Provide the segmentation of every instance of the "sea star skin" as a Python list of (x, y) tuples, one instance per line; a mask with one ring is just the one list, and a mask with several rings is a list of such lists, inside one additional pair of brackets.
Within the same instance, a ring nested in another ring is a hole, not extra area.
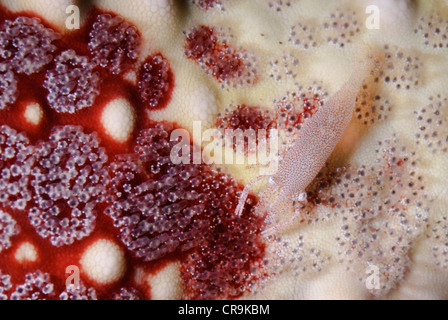
[[(73, 115), (60, 114), (48, 107), (44, 95), (35, 101), (23, 90), (43, 81), (44, 76), (30, 75), (30, 79), (18, 74), (16, 99), (6, 99), (5, 109), (0, 110), (0, 125), (6, 125), (28, 137), (30, 149), (41, 145), (60, 125), (81, 126), (73, 135), (85, 136), (96, 133), (89, 141), (105, 148), (109, 164), (115, 155), (133, 153), (140, 131), (153, 127), (153, 122), (168, 121), (193, 133), (193, 121), (201, 121), (203, 130), (215, 127), (218, 113), (236, 105), (259, 106), (273, 110), (275, 102), (291, 93), (308, 94), (317, 80), (329, 94), (320, 98), (327, 101), (358, 68), (354, 62), (358, 44), (366, 44), (381, 60), (379, 76), (365, 82), (361, 88), (350, 124), (322, 170), (307, 188), (307, 201), (303, 216), (274, 237), (260, 241), (260, 216), (245, 210), (241, 218), (264, 260), (252, 270), (244, 269), (253, 278), (244, 292), (218, 292), (213, 298), (229, 297), (278, 299), (399, 298), (447, 299), (448, 278), (446, 236), (447, 223), (446, 170), (448, 163), (446, 118), (448, 111), (446, 82), (447, 60), (446, 33), (448, 8), (443, 1), (418, 2), (411, 7), (407, 1), (376, 1), (380, 14), (380, 30), (365, 28), (367, 1), (267, 1), (220, 1), (214, 6), (205, 5), (206, 1), (134, 1), (131, 6), (120, 1), (100, 0), (81, 10), (81, 27), (90, 23), (89, 12), (104, 12), (119, 15), (139, 31), (141, 41), (134, 69), (127, 64), (123, 75), (108, 75), (106, 70), (95, 69), (101, 74), (100, 92), (91, 106), (75, 111)], [(27, 222), (28, 215), (8, 205), (0, 204), (0, 235), (9, 242), (0, 250), (0, 297), (21, 298), (15, 292), (26, 283), (35, 289), (24, 298), (128, 298), (180, 299), (205, 297), (198, 292), (189, 292), (185, 284), (188, 268), (198, 261), (207, 264), (211, 255), (190, 256), (187, 267), (179, 257), (148, 264), (136, 258), (120, 240), (112, 219), (98, 218), (93, 232), (87, 237), (75, 241), (68, 251), (64, 246), (52, 248), (48, 240), (37, 236), (34, 227)], [(202, 24), (224, 31), (225, 41), (237, 51), (242, 48), (255, 58), (256, 80), (233, 87), (206, 73), (199, 63), (185, 55), (186, 33)], [(149, 108), (138, 97), (138, 68), (147, 58), (160, 54), (166, 59), (172, 72), (172, 90), (164, 108)], [(66, 7), (74, 3), (68, 0), (52, 1), (5, 1), (1, 4), (13, 14), (40, 17), (44, 24), (61, 35), (58, 52), (71, 48), (64, 39), (76, 39), (76, 31), (66, 29)], [(256, 167), (248, 171), (245, 165), (222, 165), (230, 177), (234, 177), (242, 184), (233, 188), (241, 191), (244, 184), (259, 173)], [(66, 268), (69, 264), (81, 269), (81, 287), (75, 290), (56, 279), (67, 279)], [(109, 205), (108, 198), (98, 189), (96, 210), (100, 216)], [(380, 269), (379, 288), (367, 283), (372, 264)], [(136, 159), (135, 181), (129, 189), (141, 187), (138, 163)], [(234, 214), (237, 194), (233, 191), (228, 212)], [(89, 56), (81, 44), (76, 49), (80, 55)], [(8, 141), (6, 147), (18, 148), (14, 141)], [(258, 199), (252, 194), (248, 210)], [(93, 259), (98, 251), (103, 259)], [(189, 284), (199, 279), (189, 277)], [(194, 135), (193, 143), (201, 145)], [(230, 218), (228, 225), (235, 226)]]

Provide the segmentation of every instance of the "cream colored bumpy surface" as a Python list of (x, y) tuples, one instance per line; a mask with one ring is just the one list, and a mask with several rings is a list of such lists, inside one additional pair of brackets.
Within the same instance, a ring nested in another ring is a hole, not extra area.
[[(100, 9), (116, 13), (135, 25), (141, 34), (140, 63), (147, 55), (160, 52), (169, 62), (176, 81), (167, 107), (149, 111), (144, 115), (156, 121), (169, 120), (193, 133), (194, 121), (200, 121), (202, 131), (216, 127), (219, 120), (240, 106), (251, 106), (267, 110), (274, 116), (282, 140), (281, 151), (289, 150), (299, 132), (279, 109), (290, 103), (301, 112), (303, 101), (329, 101), (358, 70), (364, 78), (358, 92), (345, 92), (357, 96), (354, 108), (340, 107), (340, 111), (353, 110), (352, 118), (321, 172), (306, 188), (307, 199), (301, 203), (290, 197), (281, 199), (289, 210), (280, 210), (285, 216), (268, 216), (270, 226), (290, 221), (274, 235), (265, 238), (266, 250), (263, 263), (269, 274), (246, 290), (240, 298), (273, 299), (395, 299), (448, 299), (448, 293), (448, 99), (448, 5), (446, 1), (366, 0), (329, 1), (321, 0), (222, 0), (214, 1), (136, 0), (97, 0), (90, 4)], [(200, 26), (210, 27), (217, 33), (217, 39), (237, 52), (244, 64), (243, 73), (237, 76), (215, 75), (206, 60), (196, 61), (186, 49), (187, 36), (199, 30)], [(117, 278), (127, 268), (121, 247), (105, 238), (92, 243), (80, 257), (82, 272), (101, 284)], [(137, 268), (133, 277), (140, 283), (147, 283), (152, 298), (175, 299), (184, 297), (179, 262), (174, 260), (155, 273), (147, 274)], [(137, 120), (127, 99), (117, 99), (108, 105), (99, 120), (112, 140), (125, 141), (131, 136)], [(13, 11), (34, 12), (44, 18), (63, 35), (67, 33), (65, 8), (72, 3), (68, 0), (48, 1), (4, 1), (3, 5)], [(260, 174), (259, 167), (245, 164), (219, 164), (221, 168), (243, 185)], [(269, 213), (269, 205), (279, 198), (267, 192), (285, 181), (265, 181), (253, 185), (251, 193), (262, 197), (266, 205), (258, 213)], [(25, 112), (31, 123), (40, 123), (45, 116), (37, 105), (30, 105)], [(25, 243), (17, 254), (22, 259), (36, 259), (33, 244)], [(289, 221), (293, 206), (299, 213), (295, 220)], [(292, 176), (307, 172), (288, 168)], [(375, 65), (370, 72), (365, 72), (365, 64)], [(88, 8), (81, 7), (81, 26), (85, 12)], [(314, 137), (301, 139), (312, 144)], [(205, 147), (208, 141), (195, 141)], [(327, 131), (325, 137), (331, 140), (331, 133)]]

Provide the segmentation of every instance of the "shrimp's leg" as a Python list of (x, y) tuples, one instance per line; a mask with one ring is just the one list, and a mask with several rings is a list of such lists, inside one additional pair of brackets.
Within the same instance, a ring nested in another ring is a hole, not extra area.
[(251, 187), (252, 187), (253, 184), (262, 179), (270, 177), (270, 176), (263, 175), (253, 178), (244, 188), (242, 194), (241, 194), (239, 199), (238, 204), (235, 210), (235, 215), (240, 216), (241, 216), (242, 212), (244, 208), (245, 203)]

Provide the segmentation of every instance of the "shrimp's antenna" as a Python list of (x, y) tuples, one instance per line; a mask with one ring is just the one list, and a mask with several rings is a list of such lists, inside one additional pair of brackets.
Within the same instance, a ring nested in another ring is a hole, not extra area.
[(271, 177), (268, 175), (261, 175), (254, 178), (248, 183), (246, 185), (243, 190), (242, 194), (241, 194), (239, 199), (238, 204), (235, 210), (235, 215), (237, 216), (241, 216), (247, 198), (250, 190), (254, 183), (264, 178)]

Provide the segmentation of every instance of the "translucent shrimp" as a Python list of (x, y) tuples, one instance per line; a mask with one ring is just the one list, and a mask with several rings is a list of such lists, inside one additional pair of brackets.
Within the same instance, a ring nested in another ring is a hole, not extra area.
[[(242, 212), (250, 189), (254, 183), (265, 177), (269, 177), (269, 185), (260, 195), (260, 200), (255, 210), (266, 210), (268, 219), (272, 220), (279, 215), (287, 215), (291, 213), (294, 201), (303, 202), (306, 198), (305, 189), (313, 180), (324, 165), (326, 161), (340, 140), (351, 119), (355, 107), (356, 97), (364, 80), (374, 68), (374, 61), (369, 57), (368, 63), (364, 63), (354, 72), (346, 83), (304, 124), (292, 146), (286, 151), (283, 158), (279, 164), (277, 172), (271, 176), (259, 176), (255, 178), (246, 185), (240, 198), (235, 214), (239, 216)], [(265, 236), (276, 233), (294, 220), (300, 214), (300, 210), (296, 210), (291, 218), (264, 231)]]

